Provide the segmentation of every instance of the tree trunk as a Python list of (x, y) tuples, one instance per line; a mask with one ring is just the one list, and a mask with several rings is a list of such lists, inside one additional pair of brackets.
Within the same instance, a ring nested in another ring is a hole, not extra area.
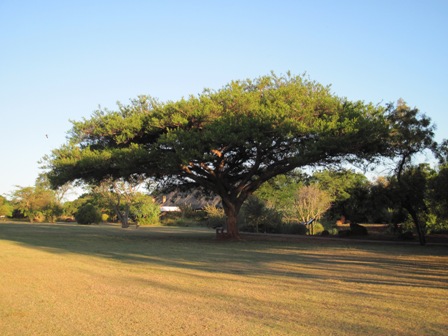
[(227, 215), (226, 223), (227, 227), (227, 236), (230, 238), (235, 239), (239, 239), (239, 232), (237, 222), (237, 213), (233, 212), (232, 214), (232, 212)]
[(424, 246), (425, 244), (426, 246), (426, 239), (424, 229), (422, 224), (416, 212), (413, 207), (408, 204), (406, 207), (406, 209), (409, 213), (411, 216), (413, 220), (418, 234), (420, 245)]
[(223, 206), (226, 217), (225, 238), (234, 239), (238, 239), (240, 238), (239, 233), (237, 222), (237, 217), (239, 212), (240, 206), (236, 205), (230, 201), (228, 200), (224, 200), (223, 198)]
[(117, 215), (117, 216), (121, 223), (121, 227), (123, 228), (127, 228), (129, 227), (128, 218), (128, 211), (127, 209), (123, 215), (118, 207), (119, 206), (114, 206), (115, 211)]

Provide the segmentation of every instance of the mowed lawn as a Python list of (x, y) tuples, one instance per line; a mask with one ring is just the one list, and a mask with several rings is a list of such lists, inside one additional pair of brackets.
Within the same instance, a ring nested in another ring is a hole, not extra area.
[(408, 335), (448, 335), (448, 246), (421, 246), (414, 244), (401, 245), (301, 239), (283, 242), (246, 239), (236, 242), (216, 241), (212, 230), (192, 228), (153, 227), (123, 230), (117, 226), (103, 225), (0, 223), (0, 335)]

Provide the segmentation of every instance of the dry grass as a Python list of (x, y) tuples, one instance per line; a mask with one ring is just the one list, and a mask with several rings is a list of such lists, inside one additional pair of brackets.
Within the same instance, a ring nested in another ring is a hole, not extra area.
[(448, 247), (432, 246), (348, 243), (306, 240), (291, 242), (253, 240), (237, 242), (214, 241), (214, 232), (203, 229), (181, 228), (145, 228), (123, 230), (114, 226), (82, 226), (70, 224), (0, 224), (0, 335), (445, 335), (448, 329)]

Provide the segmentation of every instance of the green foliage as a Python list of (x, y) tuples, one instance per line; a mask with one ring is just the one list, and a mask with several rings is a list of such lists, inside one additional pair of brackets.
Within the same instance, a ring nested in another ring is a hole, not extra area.
[(254, 195), (265, 203), (267, 207), (276, 209), (278, 211), (286, 214), (292, 206), (292, 201), (297, 190), (302, 186), (308, 182), (308, 175), (295, 171), (288, 174), (282, 174), (275, 177), (262, 184), (258, 190), (256, 191)]
[(97, 183), (107, 177), (114, 179), (127, 178), (135, 174), (142, 174), (162, 181), (195, 184), (213, 192), (221, 197), (228, 221), (230, 235), (237, 236), (236, 219), (244, 201), (265, 182), (278, 175), (288, 173), (299, 167), (319, 164), (338, 163), (346, 159), (351, 161), (371, 159), (385, 150), (383, 138), (387, 136), (388, 130), (383, 108), (361, 102), (351, 102), (333, 95), (329, 88), (301, 76), (294, 77), (289, 74), (280, 77), (273, 74), (252, 80), (234, 81), (217, 91), (206, 90), (200, 96), (194, 96), (174, 102), (161, 103), (150, 97), (139, 97), (126, 106), (119, 104), (117, 111), (96, 111), (89, 120), (74, 122), (69, 143), (54, 151), (45, 160), (49, 178), (53, 186), (61, 185), (68, 181), (81, 180), (88, 183)]
[(28, 218), (30, 222), (48, 220), (53, 221), (63, 212), (55, 197), (55, 193), (51, 190), (38, 187), (18, 187), (13, 193), (13, 197), (12, 201), (15, 208), (21, 212), (24, 216)]
[(429, 194), (431, 205), (432, 212), (438, 217), (443, 219), (448, 220), (448, 164), (444, 164), (439, 167), (438, 171), (434, 174), (432, 176), (428, 182)]
[(272, 233), (279, 232), (282, 224), (282, 217), (280, 213), (274, 209), (266, 207), (265, 203), (261, 200), (254, 196), (248, 198), (243, 207), (243, 215), (245, 218), (245, 222), (246, 226), (251, 226), (245, 228), (244, 231), (261, 232), (268, 232)]
[(319, 188), (328, 192), (332, 198), (332, 206), (329, 212), (328, 216), (334, 219), (336, 219), (343, 215), (347, 218), (358, 221), (361, 221), (360, 217), (364, 217), (370, 207), (365, 204), (368, 199), (369, 189), (368, 179), (362, 174), (346, 169), (333, 170), (325, 169), (327, 170), (318, 171), (313, 174), (311, 181), (317, 184)]
[(207, 205), (204, 209), (207, 215), (207, 226), (213, 228), (223, 226), (225, 222), (225, 217), (224, 210), (215, 206), (211, 205)]
[(419, 237), (420, 244), (424, 246), (426, 242), (425, 235), (425, 224), (423, 219), (424, 215), (427, 211), (424, 194), (426, 190), (426, 172), (419, 168), (412, 167), (412, 158), (418, 153), (429, 149), (434, 150), (438, 148), (437, 144), (434, 140), (434, 131), (435, 127), (429, 118), (419, 112), (416, 108), (412, 109), (406, 105), (404, 101), (400, 100), (396, 107), (390, 106), (387, 117), (390, 125), (389, 138), (389, 154), (396, 163), (396, 181), (397, 183), (396, 192), (399, 196), (399, 201), (402, 207), (408, 212), (412, 219)]
[(303, 224), (299, 223), (295, 223), (293, 222), (291, 223), (283, 224), (281, 228), (281, 229), (280, 233), (291, 234), (306, 235), (308, 231), (307, 227)]
[(319, 235), (325, 230), (324, 226), (320, 223), (316, 221), (309, 225), (309, 228), (308, 233), (312, 235)]
[(81, 206), (87, 203), (91, 203), (94, 202), (93, 196), (89, 194), (83, 194), (76, 199), (72, 201), (67, 201), (63, 203), (63, 215), (67, 217), (74, 217), (75, 214)]
[(147, 195), (141, 194), (137, 194), (133, 201), (130, 211), (134, 217), (136, 222), (140, 225), (156, 225), (160, 224), (160, 204), (156, 203), (153, 197)]
[(101, 218), (101, 213), (98, 208), (91, 204), (87, 203), (79, 208), (76, 214), (75, 213), (75, 218), (78, 224), (93, 224), (93, 223), (97, 224), (101, 222), (102, 216)]
[(5, 197), (1, 196), (0, 197), (0, 216), (3, 216), (8, 217), (12, 216), (13, 210), (14, 209), (12, 205)]

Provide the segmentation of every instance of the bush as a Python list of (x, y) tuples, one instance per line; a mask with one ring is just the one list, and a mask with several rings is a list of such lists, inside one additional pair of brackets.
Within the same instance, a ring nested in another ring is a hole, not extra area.
[(353, 235), (359, 235), (361, 236), (368, 235), (368, 231), (366, 227), (363, 226), (356, 223), (350, 223), (350, 229)]
[(101, 213), (98, 208), (91, 204), (85, 204), (79, 208), (75, 215), (75, 218), (78, 224), (91, 224), (93, 223), (98, 224), (101, 220), (102, 218)]
[(181, 215), (184, 219), (185, 218), (193, 219), (197, 217), (196, 214), (195, 210), (193, 208), (190, 204), (183, 204), (185, 205), (180, 205), (179, 207), (181, 211)]
[(312, 235), (320, 235), (325, 229), (323, 225), (321, 223), (317, 222), (313, 222), (313, 223), (309, 225), (309, 233)]
[(242, 210), (242, 217), (240, 221), (244, 223), (243, 231), (257, 232), (272, 233), (280, 233), (281, 229), (282, 221), (282, 217), (279, 212), (272, 208), (266, 207), (263, 201), (254, 196), (252, 196), (245, 202)]
[(332, 228), (325, 230), (329, 232), (329, 235), (338, 235), (338, 231), (337, 228)]
[(154, 202), (147, 202), (145, 203), (140, 205), (140, 206), (137, 211), (134, 211), (135, 219), (139, 225), (159, 225), (160, 223), (160, 218), (161, 214), (160, 209), (160, 205)]
[(448, 230), (448, 220), (440, 217), (434, 214), (431, 213), (426, 216), (426, 233), (429, 234), (433, 233), (444, 232)]
[(291, 234), (302, 235), (306, 235), (307, 231), (307, 227), (303, 224), (295, 222), (291, 222), (289, 223), (285, 223), (281, 225), (280, 229), (280, 233), (285, 234)]
[(224, 225), (225, 223), (225, 217), (224, 210), (221, 208), (216, 207), (211, 205), (207, 205), (204, 209), (204, 210), (207, 214), (207, 226), (213, 228), (219, 227)]

